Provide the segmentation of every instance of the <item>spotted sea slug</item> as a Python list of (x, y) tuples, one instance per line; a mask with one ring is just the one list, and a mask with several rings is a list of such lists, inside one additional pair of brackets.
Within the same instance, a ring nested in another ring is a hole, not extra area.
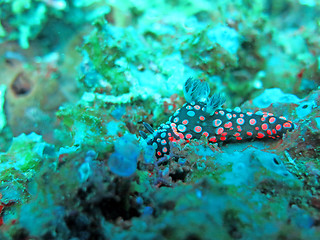
[(211, 143), (224, 142), (241, 141), (255, 139), (263, 139), (267, 138), (276, 139), (280, 138), (288, 131), (293, 130), (294, 126), (292, 122), (282, 117), (277, 117), (270, 113), (264, 112), (260, 114), (256, 113), (222, 109), (221, 107), (225, 101), (221, 96), (215, 94), (210, 97), (210, 89), (207, 82), (190, 78), (184, 83), (184, 95), (187, 102), (173, 114), (165, 124), (161, 124), (157, 130), (153, 130), (149, 124), (143, 123), (145, 128), (152, 134), (148, 137), (144, 131), (140, 131), (140, 135), (147, 140), (148, 144), (154, 146), (156, 158), (160, 158), (170, 153), (170, 146), (169, 141), (174, 142), (179, 140), (183, 140), (188, 142), (193, 139), (200, 139), (203, 134)]

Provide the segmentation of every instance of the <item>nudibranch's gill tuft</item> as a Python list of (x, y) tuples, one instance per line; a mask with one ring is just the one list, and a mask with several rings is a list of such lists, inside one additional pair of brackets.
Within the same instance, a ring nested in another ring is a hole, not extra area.
[(294, 127), (292, 122), (282, 117), (277, 117), (270, 113), (264, 112), (261, 114), (257, 114), (250, 112), (242, 112), (223, 109), (220, 106), (226, 101), (219, 95), (214, 95), (209, 97), (210, 91), (208, 83), (202, 81), (189, 78), (185, 83), (184, 88), (184, 94), (187, 102), (170, 117), (168, 122), (162, 124), (155, 132), (149, 124), (143, 123), (146, 129), (152, 134), (149, 140), (145, 133), (140, 131), (140, 135), (147, 140), (149, 145), (152, 145), (156, 152), (156, 156), (159, 158), (170, 152), (170, 142), (181, 140), (189, 141), (193, 139), (200, 139), (203, 134), (209, 141), (213, 143), (219, 142), (238, 141), (256, 139), (263, 139), (267, 138), (276, 139), (281, 138), (286, 131), (291, 131)]

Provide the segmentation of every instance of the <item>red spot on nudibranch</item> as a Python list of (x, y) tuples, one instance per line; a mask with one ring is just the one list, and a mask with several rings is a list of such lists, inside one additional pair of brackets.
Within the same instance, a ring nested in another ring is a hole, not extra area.
[(226, 139), (226, 137), (221, 137), (220, 139), (221, 141), (225, 141)]
[(189, 133), (184, 136), (188, 139), (191, 139), (192, 138), (192, 134)]
[(196, 133), (200, 133), (202, 131), (202, 127), (200, 126), (196, 126), (194, 129), (194, 130)]
[(287, 122), (283, 124), (283, 127), (286, 128), (291, 128), (292, 126), (293, 125), (289, 122)]
[(267, 130), (268, 129), (268, 125), (265, 123), (264, 122), (261, 126), (262, 130)]
[(178, 133), (178, 135), (180, 139), (184, 139), (184, 135), (182, 133)]
[(228, 128), (232, 127), (232, 123), (233, 122), (229, 121), (228, 122), (224, 124), (225, 129), (226, 128)]
[(216, 130), (216, 134), (220, 135), (224, 130), (222, 127), (220, 127)]
[(166, 153), (167, 152), (167, 148), (165, 146), (162, 150), (163, 153)]
[(216, 127), (220, 126), (222, 123), (223, 122), (219, 119), (215, 119), (213, 122), (213, 126)]
[(198, 109), (199, 111), (200, 107), (199, 105), (195, 105), (194, 107), (197, 111)]
[(209, 141), (213, 142), (217, 142), (217, 140), (215, 136), (212, 137), (211, 138), (210, 136)]
[(259, 130), (259, 127), (255, 127), (255, 130)]
[(269, 129), (266, 131), (268, 135), (272, 135), (271, 129), (270, 131)]
[(242, 137), (236, 137), (236, 139), (240, 141), (241, 139), (242, 141)]
[(226, 116), (229, 121), (232, 117), (232, 114), (228, 113), (227, 112)]
[(200, 116), (199, 118), (202, 122), (203, 120), (204, 122), (205, 118), (204, 116)]
[(220, 135), (225, 136), (229, 133), (225, 132), (224, 132)]
[(237, 132), (233, 135), (237, 137), (241, 135), (239, 134), (241, 133)]
[(272, 133), (275, 134), (276, 134), (276, 130), (274, 129), (272, 129)]
[(188, 124), (188, 120), (186, 119), (182, 121), (182, 124), (187, 125)]
[(275, 117), (270, 117), (269, 122), (270, 123), (272, 124), (273, 123), (277, 120), (276, 119)]
[(248, 136), (252, 136), (254, 134), (250, 131), (248, 131), (247, 134)]
[(161, 156), (161, 152), (159, 151), (157, 151), (157, 155), (160, 156)]
[(255, 125), (257, 121), (254, 119), (250, 119), (249, 122), (250, 125)]
[(265, 121), (265, 117), (263, 117), (262, 116), (261, 121)]
[(280, 131), (282, 127), (280, 124), (277, 124), (275, 128), (277, 131)]
[(209, 133), (207, 132), (203, 132), (202, 136), (203, 135), (206, 137), (210, 136), (209, 135)]
[(265, 136), (265, 134), (260, 132), (257, 133), (257, 138), (264, 138)]
[(242, 125), (244, 124), (244, 119), (243, 118), (239, 118), (236, 120), (237, 124)]

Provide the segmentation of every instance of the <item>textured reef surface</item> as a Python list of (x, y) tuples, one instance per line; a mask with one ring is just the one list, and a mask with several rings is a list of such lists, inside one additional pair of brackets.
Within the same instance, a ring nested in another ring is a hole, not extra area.
[(0, 240), (70, 239), (74, 240), (109, 239), (186, 239), (190, 240), (215, 239), (320, 239), (320, 11), (320, 3), (315, 0), (216, 0), (153, 1), (65, 0), (6, 0), (0, 2)]

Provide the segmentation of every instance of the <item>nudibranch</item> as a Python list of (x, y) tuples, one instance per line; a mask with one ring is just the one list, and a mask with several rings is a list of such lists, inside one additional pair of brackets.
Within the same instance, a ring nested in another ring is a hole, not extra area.
[(187, 102), (171, 116), (165, 124), (161, 124), (159, 128), (155, 131), (148, 123), (143, 123), (145, 127), (151, 134), (149, 137), (141, 130), (140, 135), (147, 140), (148, 145), (152, 145), (155, 150), (155, 154), (158, 159), (162, 157), (170, 152), (170, 141), (173, 142), (181, 140), (188, 142), (194, 139), (200, 139), (203, 134), (211, 143), (239, 141), (247, 141), (253, 139), (266, 139), (264, 138), (278, 139), (282, 137), (286, 132), (294, 129), (293, 123), (283, 117), (277, 117), (270, 113), (265, 112), (257, 113), (236, 111), (221, 108), (225, 101), (220, 95), (214, 94), (210, 97), (210, 89), (207, 82), (190, 78), (184, 83), (184, 95)]

